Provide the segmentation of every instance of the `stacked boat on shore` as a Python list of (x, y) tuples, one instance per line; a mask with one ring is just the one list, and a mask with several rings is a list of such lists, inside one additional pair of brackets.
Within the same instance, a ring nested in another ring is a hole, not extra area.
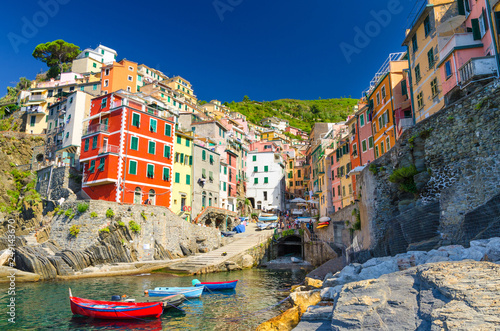
[[(159, 318), (163, 312), (170, 308), (176, 308), (183, 303), (186, 299), (199, 298), (203, 292), (209, 292), (225, 290), (235, 290), (238, 280), (234, 280), (226, 282), (201, 282), (196, 279), (192, 281), (193, 287), (158, 287), (153, 290), (146, 290), (144, 299), (139, 302), (126, 296), (112, 296), (111, 301), (91, 300), (72, 296), (71, 288), (69, 294), (71, 309), (73, 314), (88, 317), (100, 319), (132, 319)], [(151, 300), (147, 297), (160, 297), (159, 299)]]

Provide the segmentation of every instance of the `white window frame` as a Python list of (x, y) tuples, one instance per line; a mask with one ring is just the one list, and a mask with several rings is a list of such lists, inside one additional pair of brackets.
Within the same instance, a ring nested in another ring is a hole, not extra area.
[[(366, 124), (366, 120), (365, 115), (364, 113), (360, 115), (360, 127), (364, 127)], [(361, 118), (363, 118), (363, 121), (361, 121)], [(362, 126), (361, 123), (361, 122), (363, 122)]]
[(129, 71), (134, 71), (134, 68), (131, 66), (128, 67)]
[(381, 98), (380, 100), (380, 94), (381, 93), (377, 92), (376, 97), (377, 105), (380, 105), (381, 101), (380, 102)]
[(110, 72), (110, 69), (108, 68), (106, 69), (105, 70), (105, 76), (108, 76)]
[(127, 75), (129, 76), (127, 77), (128, 81), (133, 81), (133, 77), (131, 75)]
[[(374, 148), (373, 145), (374, 147), (374, 143), (373, 136), (371, 136), (367, 138), (368, 145), (368, 149), (370, 150)], [(371, 137), (372, 139), (372, 146), (370, 149), (370, 143), (369, 145), (370, 139)]]
[[(149, 178), (148, 175), (148, 171), (149, 165), (152, 165), (153, 167), (153, 176), (154, 178), (155, 170), (155, 165), (151, 163), (147, 163), (146, 167), (145, 171), (146, 169), (146, 178), (150, 179)], [(163, 177), (163, 174), (162, 175)]]
[(127, 91), (130, 92), (131, 92), (131, 87), (129, 86), (127, 86)]
[(386, 137), (386, 145), (387, 151), (391, 148), (390, 139), (390, 137)]
[(386, 95), (387, 97), (386, 92), (386, 87), (384, 86), (382, 86), (381, 91), (382, 101), (383, 99), (385, 102)]
[(104, 87), (108, 87), (109, 85), (109, 80), (105, 79), (107, 80), (104, 80)]
[(150, 127), (151, 129), (151, 125), (154, 120), (155, 124), (155, 130), (154, 132), (155, 134), (158, 130), (158, 123), (156, 119), (150, 118)]

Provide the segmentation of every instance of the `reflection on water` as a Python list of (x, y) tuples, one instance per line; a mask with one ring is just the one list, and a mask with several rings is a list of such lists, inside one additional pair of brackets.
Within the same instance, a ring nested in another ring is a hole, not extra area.
[(112, 295), (127, 295), (138, 299), (142, 297), (144, 290), (162, 286), (191, 286), (192, 277), (179, 277), (163, 274), (156, 274), (107, 278), (94, 278), (68, 281), (18, 284), (16, 291), (16, 325), (7, 322), (6, 307), (8, 299), (6, 285), (0, 285), (0, 301), (1, 307), (0, 330), (11, 329), (27, 329), (38, 330), (42, 329), (65, 330), (251, 330), (264, 321), (278, 314), (287, 307), (283, 305), (262, 311), (287, 297), (290, 286), (301, 282), (305, 274), (302, 270), (291, 271), (253, 269), (228, 273), (209, 274), (198, 276), (199, 281), (224, 281), (239, 279), (236, 291), (206, 293), (199, 299), (191, 299), (179, 307), (168, 309), (158, 320), (112, 321), (94, 320), (73, 316), (70, 309), (67, 289), (71, 287), (74, 296), (99, 300), (110, 300)]

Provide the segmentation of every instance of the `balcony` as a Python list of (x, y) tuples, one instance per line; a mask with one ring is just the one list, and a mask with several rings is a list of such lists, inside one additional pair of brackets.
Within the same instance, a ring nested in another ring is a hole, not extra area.
[(447, 37), (443, 38), (439, 38), (439, 58), (444, 59), (452, 52), (456, 49), (461, 49), (481, 47), (483, 46), (481, 40), (474, 40), (472, 33), (461, 33), (455, 34), (446, 43)]
[(99, 154), (111, 153), (115, 154), (119, 154), (120, 151), (119, 146), (109, 145), (105, 146), (104, 146), (99, 149)]
[(108, 133), (108, 125), (104, 124), (101, 123), (101, 124), (90, 125), (89, 127), (83, 129), (82, 136), (88, 135), (99, 132)]
[(46, 95), (42, 94), (34, 94), (29, 97), (29, 101), (42, 101), (46, 99)]
[(27, 112), (32, 115), (45, 115), (45, 112), (41, 106), (28, 106), (26, 109)]
[(465, 84), (473, 80), (486, 78), (496, 75), (498, 70), (495, 57), (493, 56), (482, 57), (472, 58), (462, 66), (459, 70), (461, 84)]
[(397, 124), (398, 128), (402, 129), (406, 129), (414, 126), (412, 118), (402, 118), (400, 119), (399, 119)]

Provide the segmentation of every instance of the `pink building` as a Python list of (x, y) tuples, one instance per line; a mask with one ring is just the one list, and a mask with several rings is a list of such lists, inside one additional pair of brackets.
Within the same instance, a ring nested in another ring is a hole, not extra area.
[(332, 200), (333, 212), (335, 212), (342, 208), (341, 182), (341, 177), (337, 176), (338, 172), (338, 168), (340, 167), (340, 163), (336, 156), (335, 150), (327, 156), (330, 160), (329, 165), (330, 163), (329, 176), (331, 179), (331, 185), (330, 190), (332, 194)]
[(497, 72), (497, 65), (496, 54), (492, 36), (492, 23), (488, 11), (486, 0), (458, 0), (464, 2), (463, 14), (452, 18), (449, 23), (445, 22), (436, 29), (439, 34), (438, 41), (440, 62), (437, 64), (442, 84), (442, 93), (445, 97), (445, 104), (451, 104), (464, 96), (467, 91), (463, 89), (472, 81), (482, 79), (485, 84), (485, 78), (492, 78)]
[(299, 136), (303, 139), (307, 140), (309, 137), (307, 133), (307, 132), (304, 131), (297, 128), (292, 127), (288, 126), (285, 130), (285, 132), (288, 132), (294, 135)]
[(359, 145), (357, 148), (357, 152), (360, 157), (360, 164), (364, 165), (371, 162), (375, 159), (374, 150), (374, 145), (372, 127), (372, 110), (369, 105), (360, 104), (359, 107), (360, 108), (356, 113), (357, 119), (358, 137)]

